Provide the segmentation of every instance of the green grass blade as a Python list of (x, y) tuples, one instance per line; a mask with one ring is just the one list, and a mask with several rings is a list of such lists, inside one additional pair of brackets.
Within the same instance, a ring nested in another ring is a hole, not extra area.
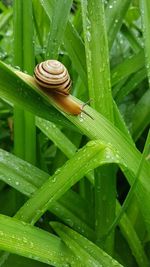
[(105, 22), (104, 15), (104, 10), (102, 1), (87, 1), (82, 0), (82, 12), (84, 33), (85, 47), (86, 53), (87, 71), (88, 77), (89, 97), (93, 99), (93, 101), (91, 104), (96, 110), (100, 112), (105, 116), (112, 121), (113, 115), (113, 111), (111, 94), (110, 87), (110, 81), (109, 76), (110, 76), (108, 56), (108, 46), (107, 42)]
[[(49, 176), (48, 174), (32, 165), (7, 152), (3, 150), (0, 150), (0, 179), (5, 181), (8, 184), (13, 187), (17, 189), (17, 191), (19, 187), (21, 191), (22, 192), (27, 195), (29, 195), (34, 192), (36, 188), (41, 186)], [(8, 167), (8, 163), (9, 161), (9, 165)]]
[(123, 117), (118, 109), (117, 105), (114, 101), (114, 125), (117, 125), (118, 129), (122, 131), (121, 132), (125, 134), (131, 141), (133, 144), (134, 145), (131, 135), (127, 127), (126, 126), (125, 122), (123, 118)]
[[(68, 210), (66, 206), (64, 205), (62, 205), (61, 201), (56, 201), (58, 202), (53, 203), (50, 208), (49, 210), (59, 218), (66, 224), (81, 234), (82, 234), (90, 240), (94, 242), (96, 238), (96, 235), (93, 229), (87, 225), (87, 222), (85, 222), (79, 217), (75, 215), (72, 211)], [(68, 201), (70, 200), (69, 198)]]
[(23, 61), (22, 50), (19, 49), (23, 47), (23, 39), (22, 22), (23, 17), (22, 14), (23, 10), (22, 1), (15, 0), (14, 3), (14, 64), (22, 69), (23, 65)]
[(132, 118), (131, 130), (133, 134), (134, 139), (137, 140), (140, 136), (142, 133), (150, 123), (150, 110), (149, 106), (150, 102), (150, 90), (149, 88), (138, 102), (135, 107)]
[(132, 57), (128, 58), (121, 63), (117, 65), (117, 66), (112, 69), (111, 74), (111, 83), (113, 87), (116, 83), (117, 83), (123, 79), (127, 77), (131, 74), (141, 69), (144, 65), (144, 51), (142, 50), (137, 54), (133, 55)]
[[(32, 5), (32, 1), (28, 0), (27, 1), (23, 3), (23, 26), (22, 24), (23, 30), (23, 69), (31, 75), (33, 75), (34, 64), (34, 52), (33, 41), (34, 33), (33, 24)], [(26, 111), (24, 113), (25, 133), (25, 145), (24, 143), (25, 149), (25, 159), (29, 162), (33, 164), (37, 163), (36, 162), (36, 134), (35, 119), (34, 115)], [(17, 140), (22, 137), (16, 136)]]
[[(18, 103), (16, 101), (17, 106), (15, 107), (14, 105), (14, 153), (18, 156), (23, 159), (25, 158), (25, 146), (24, 148), (25, 140), (25, 135), (24, 118), (24, 113), (22, 109), (18, 107)], [(20, 138), (18, 140), (18, 136), (22, 138)]]
[[(34, 63), (33, 38), (33, 34), (32, 11), (32, 1), (28, 0), (24, 3), (21, 1), (15, 0), (14, 5), (14, 60), (14, 64), (31, 74), (33, 73)], [(35, 123), (33, 115), (29, 114), (30, 113), (24, 111), (16, 106), (14, 114), (14, 152), (21, 157), (35, 164)]]
[(58, 146), (61, 151), (69, 158), (74, 155), (77, 149), (75, 145), (67, 138), (65, 134), (62, 133), (56, 125), (52, 123), (37, 117), (36, 120), (36, 124), (41, 131), (52, 140), (55, 145)]
[[(0, 176), (0, 180), (2, 180), (6, 183), (10, 185), (29, 197), (31, 197), (38, 187), (40, 187), (49, 176), (49, 175), (40, 170), (26, 162), (3, 150), (0, 150), (0, 156), (1, 160), (0, 165), (1, 171)], [(82, 234), (92, 241), (95, 237), (95, 233), (85, 222), (86, 217), (85, 212), (87, 209), (87, 203), (85, 203), (86, 206), (82, 205), (85, 204), (79, 200), (76, 196), (75, 192), (69, 191), (57, 201), (53, 202), (50, 207), (49, 210), (64, 222), (75, 230)], [(133, 252), (139, 263), (146, 262), (146, 257), (136, 233), (130, 223), (126, 215), (123, 215), (119, 225)], [(120, 210), (117, 203), (117, 215)], [(128, 230), (133, 234), (129, 234)], [(70, 203), (74, 203), (73, 205)], [(106, 161), (107, 163), (107, 156)]]
[[(31, 197), (34, 192), (43, 184), (45, 180), (49, 178), (49, 174), (45, 173), (39, 169), (20, 159), (3, 150), (0, 150), (0, 156), (1, 160), (0, 165), (0, 180), (10, 185), (17, 190), (22, 193), (29, 197)], [(72, 191), (68, 191), (59, 201), (52, 203), (49, 209), (51, 212), (70, 226), (81, 233), (84, 231), (84, 235), (93, 240), (95, 237), (94, 231), (87, 225), (86, 216), (86, 211), (88, 214), (86, 203), (84, 206), (83, 199), (81, 201), (76, 193)], [(8, 166), (8, 161), (9, 163), (9, 169)]]
[[(113, 105), (111, 91), (109, 61), (108, 46), (106, 28), (103, 1), (96, 1), (98, 0), (90, 1), (85, 1), (81, 1), (82, 6), (83, 28), (84, 33), (85, 47), (87, 67), (88, 85), (89, 93), (89, 97), (93, 100), (91, 104), (96, 110), (102, 114), (108, 119), (113, 122)], [(115, 217), (116, 194), (115, 193), (115, 174), (113, 170), (112, 166), (106, 167), (105, 166), (96, 170), (95, 171), (95, 227), (97, 239), (97, 244), (104, 248), (106, 252), (112, 253), (113, 249), (114, 242), (114, 238), (113, 234), (103, 245), (101, 242), (101, 237), (107, 230), (109, 226)]]
[[(72, 3), (72, 0), (67, 0), (65, 3), (65, 5), (63, 1), (60, 1), (59, 4), (56, 0), (55, 2), (52, 18), (51, 25), (51, 29), (48, 40), (46, 56), (47, 59), (57, 59), (59, 51), (59, 48), (62, 42), (65, 30), (69, 17), (69, 15)], [(63, 13), (62, 11), (63, 9)]]
[(144, 47), (145, 57), (145, 63), (147, 71), (147, 73), (149, 81), (149, 86), (150, 84), (150, 15), (149, 17), (150, 11), (150, 4), (149, 0), (140, 0), (141, 6), (141, 13), (143, 28), (144, 41), (145, 45)]
[(76, 259), (70, 252), (67, 248), (60, 240), (59, 238), (45, 231), (35, 227), (33, 227), (28, 224), (20, 222), (16, 219), (12, 218), (2, 215), (0, 215), (0, 248), (3, 250), (33, 259), (55, 266), (62, 266), (66, 264), (72, 264)]
[[(146, 254), (143, 248), (142, 242), (140, 240), (129, 219), (126, 215), (127, 214), (124, 214), (121, 219), (119, 223), (119, 226), (122, 233), (128, 243), (131, 250), (137, 262), (139, 267), (148, 267), (148, 259)], [(121, 208), (119, 203), (118, 202), (116, 206), (117, 210), (117, 214), (121, 213), (120, 212), (120, 208)]]
[(114, 1), (115, 0), (110, 0), (108, 4), (107, 5), (105, 13), (106, 18), (106, 22), (108, 31), (107, 31), (109, 46), (111, 48), (115, 38), (120, 29), (127, 11), (131, 2), (131, 0), (123, 0), (125, 1), (120, 0)]
[[(75, 153), (77, 150), (77, 146), (76, 146), (71, 142), (69, 138), (67, 138), (65, 134), (63, 134), (61, 130), (54, 124), (48, 121), (42, 119), (38, 117), (36, 119), (36, 124), (39, 129), (57, 146), (64, 154), (67, 158), (71, 158)], [(85, 176), (91, 181), (92, 177), (90, 173)], [(72, 134), (75, 136), (75, 133)]]
[[(0, 180), (8, 184), (20, 192), (29, 197), (31, 197), (34, 192), (49, 178), (49, 174), (48, 174), (24, 161), (7, 152), (3, 150), (0, 150)], [(86, 236), (92, 240), (96, 237), (95, 236), (94, 231), (87, 225), (86, 218), (86, 213), (88, 213), (86, 203), (84, 206), (83, 199), (81, 201), (76, 193), (72, 191), (69, 191), (64, 195), (59, 200), (52, 203), (49, 209), (52, 213), (72, 227), (80, 232), (84, 231), (85, 236)]]
[(31, 75), (33, 75), (33, 71), (35, 63), (34, 60), (34, 52), (33, 41), (34, 41), (33, 37), (34, 33), (33, 24), (32, 3), (30, 0), (27, 0), (27, 1), (23, 3), (23, 26), (22, 24), (23, 30), (22, 34), (23, 42), (23, 49), (24, 47), (23, 54), (23, 70), (30, 74)]
[(126, 96), (134, 90), (136, 89), (136, 88), (140, 83), (141, 82), (146, 78), (146, 72), (145, 68), (143, 68), (133, 74), (125, 84), (126, 85), (122, 86), (118, 92), (117, 91), (113, 94), (117, 102), (121, 102), (124, 98)]
[[(103, 164), (103, 160), (106, 156), (107, 150), (105, 150), (105, 146), (100, 143), (101, 142), (95, 141), (90, 141), (85, 147), (81, 149), (75, 154), (73, 158), (67, 161), (65, 165), (64, 165), (46, 182), (43, 185), (35, 194), (30, 200), (25, 203), (16, 215), (18, 219), (19, 218), (24, 221), (31, 222), (33, 225), (49, 207), (52, 202), (55, 201), (62, 195), (72, 186), (78, 181), (89, 171), (93, 169), (101, 164)], [(109, 160), (112, 160), (111, 156)], [(73, 163), (76, 162), (76, 164)]]
[(0, 14), (0, 31), (4, 30), (3, 29), (7, 24), (12, 17), (12, 10), (11, 9), (9, 10), (9, 9), (4, 12)]
[(41, 0), (40, 1), (40, 2), (44, 9), (46, 13), (50, 20), (52, 19), (53, 10), (55, 7), (55, 1), (43, 0), (45, 1)]
[(125, 24), (123, 24), (121, 28), (121, 31), (126, 38), (130, 44), (132, 49), (135, 53), (138, 53), (142, 47), (139, 41), (136, 37), (134, 31), (133, 32), (131, 28), (130, 30), (130, 27)]
[(70, 59), (74, 62), (74, 66), (77, 72), (81, 78), (84, 83), (84, 84), (87, 88), (87, 78), (86, 63), (85, 50), (83, 42), (77, 31), (76, 31), (71, 22), (68, 22), (64, 36), (64, 43), (65, 47), (68, 52)]
[[(14, 19), (14, 65), (20, 67), (18, 68), (23, 69), (23, 53), (22, 49), (23, 45), (23, 2), (21, 1), (15, 0), (14, 3), (13, 10), (14, 8), (14, 15), (13, 13)], [(14, 153), (24, 159), (25, 157), (25, 133), (24, 114), (22, 108), (18, 107), (17, 103), (16, 102), (16, 107), (14, 107)], [(17, 137), (20, 136), (20, 138)]]
[(62, 239), (73, 252), (80, 260), (83, 265), (86, 266), (90, 267), (95, 266), (99, 267), (101, 266), (106, 267), (110, 266), (115, 267), (121, 267), (122, 265), (112, 258), (102, 250), (94, 244), (76, 232), (67, 227), (60, 223), (55, 222), (51, 222), (51, 225), (55, 231), (59, 234)]
[(121, 211), (120, 212), (115, 219), (112, 225), (111, 225), (109, 230), (108, 231), (107, 235), (109, 235), (111, 232), (116, 226), (120, 220), (128, 206), (134, 194), (135, 190), (135, 188), (136, 188), (139, 181), (140, 177), (144, 162), (145, 161), (148, 154), (149, 147), (150, 143), (150, 132), (149, 132), (144, 149), (139, 166), (137, 170), (137, 173), (134, 181), (122, 205)]

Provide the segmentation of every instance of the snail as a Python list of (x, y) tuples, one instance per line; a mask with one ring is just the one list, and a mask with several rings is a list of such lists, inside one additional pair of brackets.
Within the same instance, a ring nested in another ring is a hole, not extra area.
[(65, 66), (60, 62), (56, 60), (49, 60), (42, 62), (36, 66), (34, 72), (34, 76), (36, 81), (40, 87), (46, 94), (51, 96), (54, 100), (60, 107), (62, 110), (70, 114), (74, 115), (78, 115), (82, 113), (83, 112), (84, 113), (93, 119), (85, 110), (83, 110), (84, 106), (89, 103), (89, 101), (86, 103), (82, 105), (79, 104), (72, 99), (69, 94), (71, 87), (72, 82), (71, 81), (70, 76)]

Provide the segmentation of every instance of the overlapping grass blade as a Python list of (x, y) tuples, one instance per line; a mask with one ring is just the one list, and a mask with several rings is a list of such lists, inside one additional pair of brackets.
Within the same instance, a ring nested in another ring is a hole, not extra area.
[(112, 258), (102, 250), (94, 244), (84, 237), (71, 229), (67, 227), (62, 224), (55, 222), (51, 222), (51, 225), (56, 232), (67, 245), (75, 254), (80, 260), (83, 265), (86, 266), (90, 267), (95, 266), (100, 267), (98, 266), (106, 267), (110, 266), (115, 267), (124, 267)]
[(64, 264), (73, 264), (75, 267), (77, 263), (76, 259), (69, 250), (59, 238), (43, 230), (25, 223), (19, 221), (19, 220), (2, 215), (0, 215), (0, 248), (3, 250), (33, 259), (55, 266), (61, 266)]
[[(84, 147), (77, 152), (74, 157), (67, 161), (61, 168), (57, 170), (55, 174), (46, 181), (42, 186), (34, 195), (31, 199), (26, 202), (24, 206), (23, 205), (16, 215), (18, 219), (19, 218), (24, 221), (34, 224), (50, 206), (52, 202), (56, 200), (78, 181), (87, 173), (104, 162), (100, 160), (106, 157), (107, 150), (105, 150), (105, 146), (98, 141), (91, 141)], [(110, 156), (109, 160), (111, 162), (113, 157)], [(76, 165), (73, 163), (76, 162)]]
[[(0, 150), (0, 156), (1, 160), (0, 165), (1, 170), (0, 179), (11, 186), (29, 197), (31, 197), (38, 187), (39, 187), (49, 178), (48, 174), (22, 160), (3, 150)], [(83, 202), (75, 192), (70, 190), (56, 201), (52, 202), (49, 208), (49, 210), (64, 222), (75, 230), (82, 234), (89, 239), (94, 241), (95, 237), (95, 233), (89, 225), (90, 222), (87, 221), (87, 217), (88, 209), (87, 211), (88, 204)], [(139, 239), (129, 220), (125, 214), (124, 214), (119, 224), (123, 234), (127, 240), (128, 243), (139, 264), (145, 264), (147, 260)], [(120, 209), (120, 206), (117, 202), (117, 215)], [(105, 158), (105, 163), (107, 163), (107, 158)], [(129, 234), (128, 230), (133, 234)], [(8, 171), (8, 164), (9, 168), (10, 171)]]

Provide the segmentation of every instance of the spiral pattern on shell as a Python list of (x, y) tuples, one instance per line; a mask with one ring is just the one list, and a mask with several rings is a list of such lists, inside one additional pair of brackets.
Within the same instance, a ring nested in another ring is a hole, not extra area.
[(49, 60), (42, 62), (35, 67), (34, 73), (36, 81), (42, 88), (43, 86), (45, 91), (46, 89), (46, 92), (62, 94), (63, 95), (68, 95), (70, 90), (71, 84), (71, 80), (67, 70), (64, 65), (60, 62), (56, 60)]

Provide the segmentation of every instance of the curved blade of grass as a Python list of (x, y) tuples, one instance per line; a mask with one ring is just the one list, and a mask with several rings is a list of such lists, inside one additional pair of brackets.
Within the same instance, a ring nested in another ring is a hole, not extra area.
[[(29, 197), (31, 197), (34, 192), (49, 178), (49, 174), (45, 173), (41, 170), (26, 162), (3, 150), (0, 150), (0, 180), (3, 181), (22, 193)], [(83, 208), (83, 199), (81, 203), (81, 201), (76, 193), (72, 191), (68, 191), (66, 194), (61, 197), (58, 201), (51, 204), (49, 210), (59, 218), (60, 218), (75, 229), (82, 233), (83, 229), (85, 235), (92, 240), (94, 239), (94, 232), (87, 224), (85, 217), (86, 213), (88, 213), (86, 204)], [(107, 163), (107, 158), (106, 161)]]
[(101, 267), (99, 266), (106, 267), (110, 266), (115, 267), (121, 267), (122, 265), (120, 264), (115, 260), (98, 247), (87, 239), (82, 236), (68, 227), (63, 225), (63, 224), (55, 222), (50, 222), (51, 225), (55, 231), (62, 239), (66, 244), (80, 260), (83, 265), (90, 267)]
[[(77, 152), (74, 157), (69, 160), (58, 170), (57, 170), (55, 174), (47, 180), (39, 190), (37, 190), (33, 197), (24, 204), (16, 215), (20, 219), (24, 221), (31, 222), (31, 224), (34, 224), (50, 206), (52, 202), (57, 200), (63, 194), (72, 186), (78, 181), (88, 172), (103, 163), (101, 159), (105, 158), (108, 152), (102, 144), (98, 141), (91, 141), (84, 147)], [(108, 160), (112, 161), (113, 156), (108, 159)], [(76, 164), (73, 163), (76, 162)]]
[[(0, 150), (0, 180), (3, 181), (22, 193), (29, 197), (31, 197), (34, 192), (49, 178), (49, 174), (48, 174), (28, 163), (7, 152), (3, 150)], [(77, 194), (72, 191), (68, 191), (59, 201), (52, 203), (49, 210), (70, 225), (74, 226), (76, 230), (80, 230), (82, 234), (82, 229), (84, 229), (86, 236), (93, 240), (94, 236), (93, 230), (86, 224), (85, 219), (85, 213), (88, 213), (86, 206), (84, 204), (84, 213), (83, 210), (83, 203), (77, 198)], [(107, 163), (107, 159), (106, 160)]]
[(13, 187), (17, 189), (21, 186), (24, 193), (28, 195), (34, 192), (36, 188), (41, 186), (48, 178), (48, 174), (41, 170), (41, 171), (36, 167), (16, 157), (12, 154), (0, 149), (0, 179), (3, 180), (8, 184)]
[(56, 0), (54, 6), (52, 19), (51, 24), (51, 29), (48, 40), (46, 56), (47, 59), (51, 58), (53, 59), (57, 59), (59, 51), (59, 48), (61, 44), (65, 30), (69, 17), (69, 15), (72, 3), (72, 0), (67, 0), (64, 5), (64, 1), (60, 1), (59, 4), (58, 4)]
[(62, 266), (66, 264), (72, 264), (77, 263), (75, 258), (69, 250), (59, 238), (45, 231), (38, 228), (25, 223), (21, 222), (17, 219), (8, 217), (9, 216), (0, 215), (0, 249), (26, 257), (49, 264), (55, 266)]
[[(67, 157), (67, 158), (71, 158), (75, 153), (77, 151), (77, 147), (67, 138), (65, 134), (63, 134), (59, 128), (54, 124), (50, 122), (45, 120), (38, 117), (36, 119), (36, 124), (39, 129), (57, 146)], [(90, 182), (93, 178), (92, 175), (90, 173), (85, 176), (89, 179)]]
[(111, 83), (113, 87), (116, 83), (117, 83), (123, 79), (127, 77), (131, 74), (141, 69), (144, 65), (144, 52), (142, 48), (139, 53), (134, 55), (129, 58), (125, 60), (121, 63), (112, 69), (111, 74)]
[(113, 94), (116, 99), (117, 102), (119, 102), (123, 100), (123, 98), (134, 90), (135, 90), (138, 84), (143, 81), (146, 77), (146, 72), (145, 68), (143, 68), (133, 74), (125, 84), (126, 85), (122, 86), (118, 92), (116, 90), (115, 94)]
[[(0, 150), (0, 156), (1, 160), (0, 165), (1, 170), (0, 179), (4, 181), (8, 184), (15, 188), (20, 192), (24, 194), (30, 198), (39, 186), (40, 187), (49, 176), (49, 175), (38, 169), (26, 162), (3, 150)], [(86, 218), (87, 203), (84, 204), (83, 200), (81, 201), (75, 192), (70, 190), (65, 194), (57, 201), (51, 203), (49, 210), (64, 222), (75, 230), (82, 234), (86, 237), (91, 240), (95, 240), (95, 234), (93, 230), (88, 226)], [(131, 225), (126, 215), (124, 214), (119, 224), (120, 227), (131, 248), (136, 259), (139, 264), (147, 262), (146, 257), (143, 249), (135, 231)], [(120, 209), (117, 201), (117, 215)], [(8, 172), (8, 165), (10, 169), (10, 172)], [(107, 157), (104, 162), (107, 163)], [(14, 162), (16, 164), (11, 164)], [(33, 188), (33, 183), (35, 185)], [(144, 267), (145, 265), (141, 266)]]

